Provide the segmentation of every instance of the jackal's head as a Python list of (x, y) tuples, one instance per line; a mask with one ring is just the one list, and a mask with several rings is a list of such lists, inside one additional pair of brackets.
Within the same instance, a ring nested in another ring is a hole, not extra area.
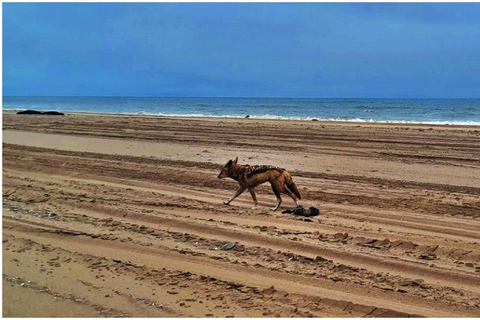
[(230, 170), (231, 170), (233, 165), (237, 163), (238, 159), (238, 157), (235, 158), (230, 160), (229, 160), (222, 169), (217, 178), (221, 179), (229, 176), (228, 174)]

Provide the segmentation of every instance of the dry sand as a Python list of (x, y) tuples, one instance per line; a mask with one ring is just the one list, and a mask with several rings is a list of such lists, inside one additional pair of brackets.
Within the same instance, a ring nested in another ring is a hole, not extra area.
[[(141, 317), (369, 317), (385, 316), (480, 317), (480, 127), (384, 125), (301, 121), (261, 121), (253, 119), (188, 119), (139, 116), (105, 116), (86, 114), (70, 114), (66, 117), (24, 116), (3, 112), (3, 315), (7, 317), (27, 316), (70, 317), (118, 316)], [(268, 184), (257, 188), (258, 210), (251, 210), (252, 201), (247, 191), (228, 206), (221, 204), (237, 189), (234, 181), (216, 179), (221, 167), (229, 158), (239, 155), (239, 163), (278, 165), (290, 171), (303, 196), (302, 205), (319, 207), (320, 216), (305, 219), (280, 212), (294, 205), (286, 195), (280, 211), (270, 212), (276, 200)], [(237, 242), (232, 250), (220, 250), (225, 242)]]

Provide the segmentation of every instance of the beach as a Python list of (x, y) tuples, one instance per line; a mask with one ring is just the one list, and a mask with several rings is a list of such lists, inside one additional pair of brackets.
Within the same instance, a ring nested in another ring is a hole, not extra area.
[[(70, 113), (65, 116), (29, 116), (3, 111), (3, 316), (8, 317), (434, 317), (480, 317), (480, 126), (355, 123), (351, 122), (172, 117)], [(302, 195), (302, 206), (319, 208), (320, 214), (311, 218), (281, 212), (295, 207), (292, 199), (285, 195), (279, 211), (270, 211), (277, 201), (268, 183), (257, 187), (258, 208), (252, 211), (252, 198), (247, 191), (227, 206), (222, 203), (235, 193), (238, 184), (230, 179), (216, 179), (227, 160), (237, 157), (240, 164), (279, 166), (288, 170)]]

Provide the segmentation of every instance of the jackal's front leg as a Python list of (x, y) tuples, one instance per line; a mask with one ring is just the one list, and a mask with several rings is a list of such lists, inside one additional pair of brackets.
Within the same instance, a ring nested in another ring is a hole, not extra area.
[(252, 197), (254, 204), (254, 206), (250, 209), (256, 209), (257, 205), (257, 201), (255, 193), (254, 188), (249, 188), (249, 191)]
[(239, 188), (236, 192), (233, 197), (232, 197), (228, 200), (227, 201), (223, 201), (224, 204), (227, 205), (242, 193), (247, 189), (244, 187), (239, 187)]

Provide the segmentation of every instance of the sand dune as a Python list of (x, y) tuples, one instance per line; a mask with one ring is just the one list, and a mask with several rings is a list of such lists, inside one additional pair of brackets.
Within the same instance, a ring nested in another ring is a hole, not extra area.
[[(380, 317), (480, 317), (480, 131), (478, 127), (383, 125), (240, 119), (201, 119), (75, 114), (60, 118), (3, 113), (3, 316), (94, 317)], [(292, 208), (293, 202), (286, 195), (280, 211), (270, 212), (276, 199), (267, 185), (257, 188), (259, 208), (251, 211), (251, 196), (246, 192), (228, 206), (221, 203), (235, 192), (236, 182), (216, 179), (221, 167), (228, 159), (238, 155), (240, 163), (278, 165), (290, 171), (302, 195), (302, 205), (319, 207), (321, 215), (308, 218), (282, 214), (281, 210)], [(232, 249), (222, 250), (223, 244), (236, 243)]]

